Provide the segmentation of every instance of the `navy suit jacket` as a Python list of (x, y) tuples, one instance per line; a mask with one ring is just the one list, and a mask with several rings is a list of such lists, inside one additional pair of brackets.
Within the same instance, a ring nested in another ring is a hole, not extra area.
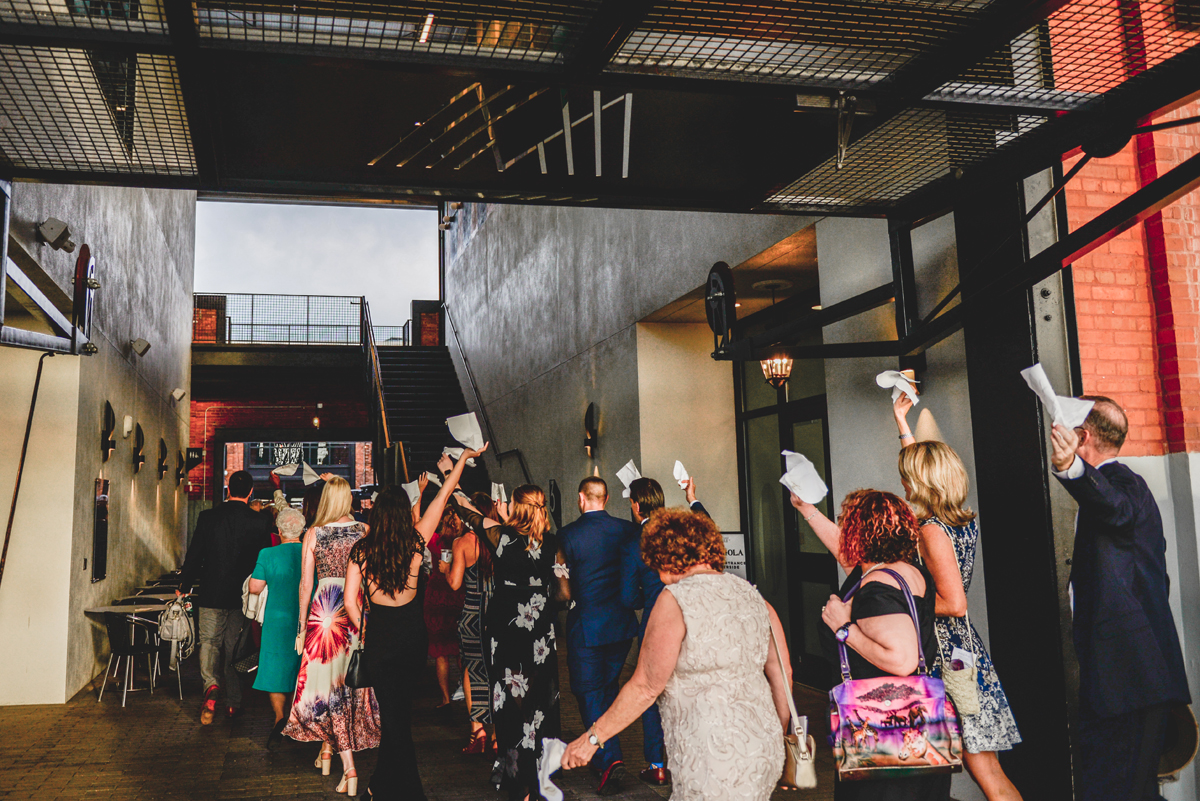
[(629, 640), (637, 633), (637, 620), (632, 608), (621, 602), (622, 572), (622, 556), (631, 541), (637, 542), (640, 532), (635, 524), (613, 517), (603, 511), (585, 512), (580, 518), (559, 530), (559, 541), (570, 571), (572, 606), (567, 615), (567, 636), (569, 649), (603, 646)]
[(1168, 599), (1169, 585), (1165, 556), (1166, 546), (1158, 505), (1144, 480), (1126, 466), (1112, 461), (1098, 470), (1085, 462), (1081, 478), (1059, 480), (1079, 505), (1071, 577), (1074, 598), (1073, 637), (1080, 665), (1081, 714), (1102, 719), (1166, 702), (1190, 703), (1190, 695), (1179, 641)]
[[(638, 536), (627, 545), (623, 558), (623, 568), (624, 582), (622, 586), (622, 602), (631, 609), (643, 609), (642, 617), (638, 629), (638, 638), (643, 639), (650, 614), (664, 586), (657, 572), (645, 563), (641, 555), (640, 530)], [(696, 501), (690, 506), (694, 512), (711, 517), (700, 502)]]

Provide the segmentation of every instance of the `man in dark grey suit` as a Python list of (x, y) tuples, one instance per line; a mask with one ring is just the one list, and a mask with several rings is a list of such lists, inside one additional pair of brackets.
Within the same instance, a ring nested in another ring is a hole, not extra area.
[(1140, 801), (1158, 798), (1157, 769), (1171, 706), (1191, 703), (1178, 635), (1168, 601), (1169, 581), (1166, 570), (1166, 545), (1158, 506), (1144, 479), (1116, 460), (1129, 426), (1123, 410), (1111, 399), (1099, 396), (1083, 396), (1096, 403), (1082, 426), (1071, 431), (1055, 423), (1052, 432), (1052, 467), (1056, 477), (1079, 504), (1071, 576), (1074, 641), (1080, 665), (1079, 781), (1077, 798), (1086, 801), (1113, 799)]

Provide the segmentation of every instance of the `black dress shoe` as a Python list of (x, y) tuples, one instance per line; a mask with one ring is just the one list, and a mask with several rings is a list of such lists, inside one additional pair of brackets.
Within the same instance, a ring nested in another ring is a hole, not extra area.
[(601, 776), (600, 782), (597, 787), (597, 793), (602, 796), (613, 795), (622, 791), (622, 778), (625, 772), (625, 769), (622, 761), (618, 760), (613, 763), (609, 767)]
[(671, 784), (671, 775), (669, 770), (664, 767), (647, 767), (639, 773), (639, 779), (646, 784), (653, 786), (665, 786)]
[(243, 708), (230, 706), (226, 710), (226, 715), (227, 719), (236, 719), (241, 717), (244, 712)]
[(287, 717), (277, 722), (269, 734), (267, 740), (267, 746), (268, 750), (273, 750), (273, 748), (281, 743), (283, 739), (283, 730), (287, 722)]

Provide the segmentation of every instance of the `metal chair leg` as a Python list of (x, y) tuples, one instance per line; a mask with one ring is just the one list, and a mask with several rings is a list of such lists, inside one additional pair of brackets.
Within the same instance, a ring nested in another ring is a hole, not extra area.
[(150, 691), (150, 695), (153, 694), (155, 683), (153, 657), (147, 653), (147, 659), (149, 675)]
[(182, 701), (183, 700), (182, 689), (182, 678), (181, 680), (182, 667), (181, 660), (177, 660), (176, 665), (176, 671), (179, 694), (179, 700)]
[(126, 667), (122, 701), (122, 708), (125, 708), (126, 704), (127, 693), (130, 687), (132, 676), (132, 665), (133, 661), (132, 657), (128, 656), (124, 658)]
[(112, 666), (113, 660), (113, 656), (111, 653), (110, 655), (102, 681), (98, 699), (98, 703), (102, 702), (103, 695)]

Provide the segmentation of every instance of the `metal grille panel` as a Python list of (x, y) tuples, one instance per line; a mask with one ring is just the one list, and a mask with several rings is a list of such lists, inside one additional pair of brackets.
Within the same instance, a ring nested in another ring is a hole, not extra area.
[(196, 167), (174, 60), (167, 56), (140, 54), (129, 55), (64, 48), (40, 48), (0, 45), (0, 160), (16, 168), (164, 175), (195, 175)]
[(347, 0), (311, 0), (303, 3), (257, 2), (195, 2), (201, 36), (255, 42), (365, 49), (387, 53), (410, 53), (416, 56), (477, 58), (557, 65), (578, 39), (578, 34), (597, 8), (598, 0), (575, 2), (550, 2), (546, 0), (515, 0), (503, 3), (479, 3), (436, 0), (414, 7), (378, 2), (355, 2)]
[(341, 296), (278, 295), (235, 293), (231, 294), (194, 294), (193, 342), (229, 344), (321, 344), (360, 345), (363, 339), (361, 296)]
[(640, 28), (627, 40), (609, 66), (611, 70), (711, 77), (836, 87), (870, 86), (887, 79), (900, 69), (978, 22), (979, 13), (989, 7), (989, 0), (861, 0), (857, 2), (832, 2), (828, 0), (765, 0), (741, 5), (720, 0), (676, 0), (656, 5)]
[(0, 22), (18, 24), (24, 26), (68, 27), (97, 30), (161, 34), (167, 33), (161, 7), (156, 0), (20, 0), (0, 0)]
[(978, 163), (1045, 122), (1047, 118), (1000, 113), (951, 111), (929, 108), (912, 108), (904, 111), (850, 146), (843, 169), (836, 169), (836, 159), (831, 158), (788, 187), (766, 200), (766, 207), (830, 209), (863, 207), (884, 208), (894, 205), (912, 193), (932, 182), (952, 175), (956, 169)]

